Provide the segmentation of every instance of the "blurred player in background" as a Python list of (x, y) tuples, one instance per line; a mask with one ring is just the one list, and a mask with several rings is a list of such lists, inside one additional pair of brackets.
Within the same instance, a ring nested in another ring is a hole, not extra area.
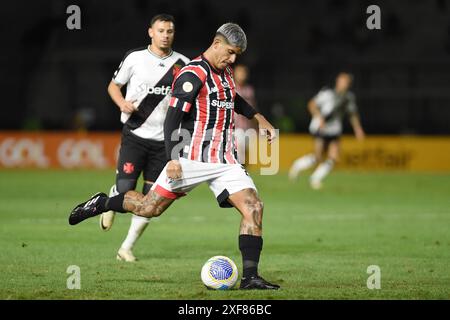
[[(246, 156), (246, 152), (248, 148), (248, 144), (245, 140), (245, 131), (249, 129), (257, 129), (257, 124), (254, 119), (251, 120), (240, 114), (235, 114), (235, 133), (237, 148), (238, 159), (241, 164), (245, 165), (247, 160)], [(252, 106), (257, 110), (257, 106), (254, 87), (248, 83), (249, 71), (248, 67), (242, 64), (239, 64), (234, 67), (234, 78), (236, 86), (236, 92), (245, 100)]]
[[(123, 212), (130, 211), (137, 215), (148, 217), (159, 216), (178, 198), (183, 196), (202, 183), (207, 183), (217, 200), (220, 207), (235, 207), (241, 215), (241, 221), (238, 241), (242, 257), (243, 273), (240, 285), (240, 289), (279, 289), (278, 285), (270, 283), (261, 277), (258, 272), (258, 266), (263, 245), (262, 231), (263, 204), (259, 197), (254, 182), (237, 159), (234, 137), (234, 116), (235, 112), (245, 115), (249, 119), (256, 119), (261, 130), (266, 131), (270, 143), (275, 137), (276, 131), (270, 123), (244, 100), (236, 91), (231, 67), (238, 55), (246, 50), (247, 40), (244, 31), (235, 23), (226, 23), (217, 30), (211, 45), (203, 54), (190, 62), (177, 76), (172, 87), (173, 91), (164, 126), (167, 163), (151, 190), (147, 195), (134, 191), (129, 191), (110, 198), (105, 193), (97, 193), (88, 200), (76, 206), (69, 215), (69, 224), (74, 225), (108, 210)], [(173, 140), (173, 134), (182, 136)]]
[(364, 139), (365, 134), (361, 125), (354, 94), (349, 90), (353, 80), (353, 76), (347, 72), (342, 72), (337, 75), (334, 89), (324, 88), (314, 97), (308, 102), (308, 109), (312, 116), (312, 118), (309, 128), (310, 133), (315, 137), (315, 152), (304, 156), (294, 161), (289, 172), (289, 178), (294, 181), (302, 170), (306, 170), (318, 164), (310, 179), (310, 184), (313, 189), (320, 189), (324, 178), (330, 173), (339, 158), (340, 148), (339, 139), (342, 133), (343, 121), (344, 115), (348, 114), (351, 125), (355, 135), (358, 140)]
[[(166, 14), (159, 14), (152, 18), (148, 33), (151, 39), (151, 44), (146, 47), (128, 51), (114, 75), (108, 87), (108, 92), (112, 99), (121, 111), (121, 119), (123, 126), (120, 151), (116, 173), (116, 183), (111, 187), (110, 196), (135, 189), (139, 175), (143, 174), (144, 183), (142, 193), (147, 194), (166, 163), (163, 126), (169, 103), (171, 85), (175, 76), (184, 65), (189, 62), (188, 58), (172, 50), (175, 30), (174, 18)], [(132, 248), (149, 223), (150, 218), (133, 215), (128, 233), (117, 254), (117, 259), (131, 262), (136, 260)], [(110, 229), (114, 220), (115, 212), (109, 211), (100, 216), (100, 227), (106, 231)], [(127, 84), (126, 97), (122, 96), (121, 87)]]

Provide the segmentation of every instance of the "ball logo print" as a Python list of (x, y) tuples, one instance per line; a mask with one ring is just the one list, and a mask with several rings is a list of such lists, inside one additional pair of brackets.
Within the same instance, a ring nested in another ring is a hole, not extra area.
[(215, 279), (221, 280), (225, 280), (229, 278), (232, 274), (233, 271), (231, 266), (225, 261), (221, 260), (217, 260), (212, 263), (209, 272), (211, 276)]
[(224, 290), (229, 289), (234, 287), (237, 281), (238, 277), (238, 272), (237, 267), (233, 260), (227, 257), (223, 256), (214, 256), (207, 261), (203, 266), (201, 272), (201, 278), (203, 283), (207, 288), (211, 289), (220, 290)]

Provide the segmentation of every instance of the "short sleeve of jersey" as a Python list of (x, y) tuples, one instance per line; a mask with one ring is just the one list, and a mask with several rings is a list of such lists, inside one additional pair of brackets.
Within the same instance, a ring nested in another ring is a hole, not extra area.
[(190, 61), (190, 59), (185, 56), (180, 54), (180, 57), (183, 62), (187, 65)]
[(116, 84), (120, 84), (122, 85), (126, 84), (130, 80), (132, 73), (132, 61), (131, 54), (125, 56), (125, 57), (121, 62), (118, 68), (115, 72), (112, 79)]
[(320, 106), (320, 105), (324, 104), (329, 97), (329, 90), (327, 89), (323, 89), (317, 93), (316, 96), (313, 97), (314, 102), (318, 105)]
[(172, 91), (172, 97), (170, 103), (170, 107), (181, 108), (185, 112), (189, 112), (191, 105), (195, 103), (196, 98), (199, 92), (203, 85), (202, 80), (196, 75), (192, 72), (182, 72), (175, 80), (173, 84)]

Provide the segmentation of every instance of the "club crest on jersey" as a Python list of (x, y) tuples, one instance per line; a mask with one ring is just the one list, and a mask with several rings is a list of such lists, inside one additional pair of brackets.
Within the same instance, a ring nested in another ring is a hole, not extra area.
[(123, 170), (126, 174), (130, 174), (134, 172), (134, 167), (133, 163), (129, 162), (125, 162), (123, 166)]
[(186, 93), (188, 93), (192, 91), (193, 90), (193, 86), (191, 82), (187, 81), (183, 83), (182, 88)]
[(172, 73), (175, 78), (176, 76), (179, 72), (180, 72), (182, 67), (180, 66), (182, 65), (176, 64), (173, 65)]

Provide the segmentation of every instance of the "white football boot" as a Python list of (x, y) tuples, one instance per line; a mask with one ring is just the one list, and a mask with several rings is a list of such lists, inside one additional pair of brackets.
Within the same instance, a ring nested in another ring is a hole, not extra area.
[(293, 164), (289, 170), (288, 177), (291, 182), (293, 182), (297, 181), (300, 170), (298, 170)]
[(137, 259), (133, 254), (131, 250), (123, 249), (125, 248), (120, 248), (117, 254), (116, 258), (120, 261), (133, 262), (137, 261)]
[(322, 187), (322, 182), (319, 180), (311, 180), (310, 183), (311, 188), (314, 190), (318, 190), (322, 189), (323, 185)]
[[(105, 212), (100, 215), (100, 221), (99, 219), (100, 228), (104, 231), (109, 231), (111, 228), (113, 224), (116, 212), (110, 210), (106, 212)], [(113, 185), (110, 190), (109, 195), (109, 197), (115, 196), (119, 194), (117, 190), (115, 185)]]

